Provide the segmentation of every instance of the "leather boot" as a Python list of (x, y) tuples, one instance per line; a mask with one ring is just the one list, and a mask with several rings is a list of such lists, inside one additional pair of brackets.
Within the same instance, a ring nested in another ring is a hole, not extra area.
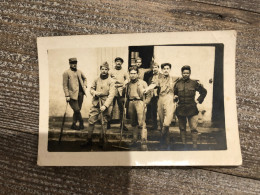
[(79, 129), (83, 130), (84, 128), (84, 124), (83, 120), (79, 122), (81, 123), (80, 124)]
[(193, 149), (197, 149), (197, 145), (198, 133), (191, 133), (193, 145)]
[(109, 120), (107, 123), (107, 129), (111, 129), (111, 122)]
[(80, 145), (82, 147), (86, 147), (94, 145), (93, 144), (92, 138), (88, 138), (86, 142), (85, 142)]
[(170, 139), (169, 126), (165, 126), (164, 129), (165, 127), (164, 133), (165, 131), (165, 144), (168, 145), (170, 144)]
[(165, 145), (165, 129), (166, 128), (162, 127), (161, 132), (160, 143), (161, 145)]
[(168, 146), (169, 142), (169, 132), (168, 134), (169, 130), (169, 127), (165, 126), (162, 128), (161, 136), (161, 140), (160, 141), (162, 145), (163, 145), (167, 144)]
[(138, 127), (134, 127), (133, 132), (133, 143), (136, 144), (138, 140)]
[(144, 151), (148, 151), (147, 144), (147, 129), (143, 127), (141, 131), (141, 150)]
[(74, 121), (71, 126), (71, 129), (74, 130), (80, 130), (80, 129), (76, 124)]
[(182, 144), (186, 144), (186, 131), (180, 131), (181, 141), (182, 139)]
[(95, 125), (94, 127), (94, 124), (89, 124), (88, 131), (88, 137), (86, 142), (80, 145), (83, 147), (90, 146), (92, 146), (93, 142), (92, 141), (92, 136), (94, 129)]
[[(124, 131), (128, 131), (128, 128), (124, 125), (123, 124), (123, 129)], [(120, 131), (122, 127), (122, 122), (120, 125)]]
[(146, 139), (142, 139), (141, 144), (141, 151), (148, 151), (147, 142), (147, 140)]

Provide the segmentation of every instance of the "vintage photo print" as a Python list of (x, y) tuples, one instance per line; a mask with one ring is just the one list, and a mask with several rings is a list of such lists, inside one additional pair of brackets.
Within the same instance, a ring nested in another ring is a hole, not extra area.
[(38, 46), (40, 85), (40, 119), (38, 164), (44, 166), (165, 166), (240, 165), (242, 161), (239, 140), (236, 106), (235, 83), (235, 55), (236, 31), (211, 31), (206, 32), (147, 33), (137, 34), (90, 35), (84, 36), (52, 37), (38, 38), (37, 42)]

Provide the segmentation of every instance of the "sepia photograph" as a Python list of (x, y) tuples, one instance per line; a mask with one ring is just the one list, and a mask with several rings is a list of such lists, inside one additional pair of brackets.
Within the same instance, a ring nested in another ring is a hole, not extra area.
[(236, 35), (235, 31), (213, 31), (211, 32), (155, 33), (139, 34), (101, 35), (83, 36), (38, 38), (38, 48), (40, 71), (40, 127), (38, 165), (51, 165), (88, 166), (106, 166), (171, 165), (175, 166), (194, 165), (241, 165), (241, 156), (238, 133), (235, 88), (235, 47)]

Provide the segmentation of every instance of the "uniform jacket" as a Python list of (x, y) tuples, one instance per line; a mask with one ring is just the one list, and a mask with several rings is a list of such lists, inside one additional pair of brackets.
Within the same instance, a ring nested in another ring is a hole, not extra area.
[(197, 99), (199, 103), (202, 103), (203, 102), (205, 97), (206, 97), (207, 91), (198, 81), (199, 80), (192, 80), (190, 79), (186, 81), (183, 78), (179, 79), (175, 85), (174, 90), (174, 95), (177, 95), (179, 100), (178, 105), (176, 110), (176, 114), (179, 116), (193, 116), (199, 114), (195, 100), (196, 91), (198, 91), (200, 95)]
[(98, 105), (99, 101), (98, 97), (95, 96), (95, 91), (100, 92), (103, 94), (100, 97), (103, 105), (107, 107), (108, 108), (111, 104), (115, 95), (115, 88), (114, 81), (111, 77), (105, 78), (107, 79), (102, 79), (99, 77), (93, 81), (90, 91), (90, 92), (93, 97), (92, 102), (93, 105), (96, 106)]
[(142, 68), (138, 68), (138, 73), (139, 79), (145, 80), (144, 79), (144, 75), (145, 73), (150, 71), (152, 69), (148, 68), (149, 69)]
[(177, 77), (167, 76), (169, 77), (164, 77), (163, 73), (162, 75), (161, 73), (160, 78), (159, 76), (157, 80), (152, 80), (152, 84), (155, 84), (158, 89), (159, 87), (159, 96), (162, 96), (170, 94), (173, 95), (174, 93), (174, 87), (176, 83), (177, 79)]
[(79, 70), (75, 71), (72, 71), (70, 68), (63, 73), (63, 89), (66, 97), (70, 97), (72, 99), (76, 100), (78, 99), (79, 87), (80, 87), (79, 84), (80, 84), (84, 92), (85, 95), (86, 93), (87, 83), (87, 79), (83, 73)]
[[(155, 80), (153, 73), (153, 70), (150, 71), (145, 73), (144, 76), (144, 81), (149, 85), (153, 83), (158, 83), (158, 80)], [(151, 95), (154, 96), (158, 96), (159, 92), (158, 88), (157, 88), (153, 90)], [(159, 72), (158, 71), (158, 75), (157, 79), (161, 79), (159, 78), (163, 77), (163, 74)]]
[(115, 69), (110, 71), (110, 76), (115, 80), (115, 84), (116, 92), (115, 96), (122, 96), (123, 86), (124, 81), (127, 79), (128, 79), (128, 74), (126, 70), (125, 72), (125, 70), (121, 68), (120, 70)]
[[(137, 84), (137, 93), (141, 100), (144, 100), (144, 91), (147, 87), (148, 86), (146, 82), (144, 80), (140, 79), (138, 79)], [(126, 87), (123, 92), (124, 95), (126, 89), (127, 91), (127, 98), (129, 98), (129, 93), (131, 89), (130, 87), (129, 89), (130, 84), (129, 86), (130, 83), (131, 82), (127, 83)], [(148, 103), (151, 95), (152, 94), (148, 93), (145, 98), (146, 101), (144, 102)]]

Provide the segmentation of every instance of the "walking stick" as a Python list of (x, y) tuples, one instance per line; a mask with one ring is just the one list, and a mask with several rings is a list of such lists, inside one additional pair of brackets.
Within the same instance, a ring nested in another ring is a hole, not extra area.
[(63, 133), (63, 129), (65, 121), (66, 114), (67, 110), (68, 102), (67, 102), (64, 115), (63, 118), (60, 132), (59, 141), (59, 145), (61, 142), (61, 141)]
[[(104, 121), (103, 114), (100, 110), (101, 125), (101, 130), (102, 128), (101, 133), (101, 138), (104, 145), (104, 138), (106, 135), (106, 133), (104, 129)], [(100, 109), (102, 105), (101, 101), (101, 98), (99, 96), (99, 103)]]

